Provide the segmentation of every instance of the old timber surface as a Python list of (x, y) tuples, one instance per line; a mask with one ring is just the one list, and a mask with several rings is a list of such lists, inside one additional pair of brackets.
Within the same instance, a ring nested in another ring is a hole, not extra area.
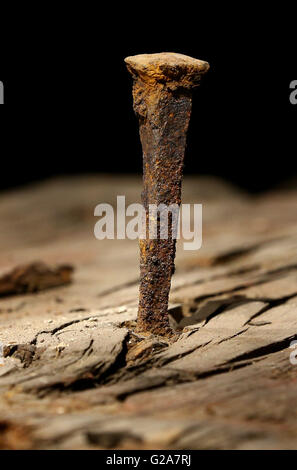
[(169, 309), (172, 325), (182, 331), (177, 341), (169, 343), (162, 338), (136, 335), (133, 330), (137, 312), (139, 258), (137, 240), (96, 240), (93, 233), (95, 224), (94, 207), (101, 202), (116, 203), (116, 195), (126, 195), (127, 203), (140, 201), (141, 180), (135, 177), (85, 176), (53, 180), (22, 189), (0, 194), (0, 340), (3, 346), (4, 359), (0, 369), (0, 448), (11, 449), (297, 449), (297, 371), (291, 342), (297, 338), (297, 190), (280, 190), (252, 197), (219, 181), (206, 178), (185, 178), (183, 202), (203, 203), (203, 245), (200, 251), (184, 251), (179, 241)]

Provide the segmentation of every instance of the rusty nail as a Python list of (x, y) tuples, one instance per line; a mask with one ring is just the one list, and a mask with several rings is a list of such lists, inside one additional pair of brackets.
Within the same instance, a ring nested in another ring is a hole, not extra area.
[[(146, 223), (147, 235), (150, 220), (148, 208), (150, 204), (163, 204), (167, 206), (174, 204), (181, 205), (181, 193), (182, 173), (187, 131), (190, 118), (192, 98), (191, 89), (199, 85), (201, 76), (209, 70), (209, 63), (180, 54), (172, 53), (160, 53), (158, 54), (142, 54), (125, 58), (126, 66), (133, 77), (133, 92), (134, 110), (139, 120), (140, 136), (143, 152), (143, 178), (144, 188), (142, 194), (142, 203), (146, 212)], [(172, 235), (172, 219), (169, 223), (169, 239), (150, 239), (146, 234), (146, 239), (140, 240), (140, 291), (137, 330), (166, 336), (172, 333), (169, 325), (168, 310), (168, 301), (171, 282), (171, 278), (174, 272), (174, 264), (176, 241)]]

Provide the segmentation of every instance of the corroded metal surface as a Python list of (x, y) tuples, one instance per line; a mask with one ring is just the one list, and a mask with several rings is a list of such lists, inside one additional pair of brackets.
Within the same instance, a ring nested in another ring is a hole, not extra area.
[(146, 212), (146, 238), (140, 241), (140, 293), (137, 326), (138, 331), (147, 331), (161, 335), (170, 334), (168, 314), (168, 300), (172, 276), (174, 272), (174, 264), (176, 241), (172, 234), (172, 217), (169, 216), (168, 229), (169, 235), (167, 239), (160, 239), (160, 214), (156, 221), (158, 233), (158, 239), (151, 239), (149, 235), (149, 223), (153, 222), (149, 212), (149, 204), (170, 206), (174, 204), (181, 205), (181, 195), (182, 173), (187, 131), (191, 113), (191, 89), (199, 84), (200, 78), (209, 68), (208, 63), (179, 54), (169, 53), (160, 54), (146, 54), (125, 58), (126, 65), (134, 80), (133, 87), (134, 110), (139, 119), (140, 135), (143, 151), (143, 177), (144, 187), (142, 195), (142, 202)]

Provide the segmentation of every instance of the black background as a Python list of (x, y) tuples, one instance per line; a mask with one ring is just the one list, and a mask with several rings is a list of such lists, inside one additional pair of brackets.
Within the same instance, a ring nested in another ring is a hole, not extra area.
[(131, 79), (122, 60), (128, 55), (166, 51), (180, 52), (210, 62), (211, 70), (193, 97), (193, 111), (189, 133), (184, 172), (217, 175), (253, 192), (265, 190), (290, 180), (292, 185), (297, 173), (296, 144), (296, 127), (297, 107), (289, 104), (290, 81), (297, 79), (295, 17), (290, 8), (280, 11), (260, 13), (257, 8), (251, 13), (243, 7), (218, 10), (216, 5), (208, 4), (214, 10), (206, 15), (199, 6), (195, 9), (188, 5), (165, 4), (162, 13), (159, 5), (143, 4), (132, 11), (137, 14), (132, 18), (130, 9), (111, 5), (108, 13), (86, 6), (84, 10), (79, 7), (53, 7), (42, 10), (35, 6), (29, 24), (22, 20), (23, 12), (19, 11), (12, 28), (2, 29), (0, 77), (5, 86), (5, 107), (1, 107), (1, 164), (0, 189), (9, 188), (59, 174), (91, 172), (141, 173), (142, 165), (137, 122), (132, 110)]

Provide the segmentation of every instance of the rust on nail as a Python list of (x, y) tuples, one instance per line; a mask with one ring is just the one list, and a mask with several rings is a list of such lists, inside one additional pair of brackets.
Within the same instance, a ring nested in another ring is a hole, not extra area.
[[(140, 136), (143, 152), (143, 183), (142, 202), (146, 212), (146, 238), (140, 241), (140, 289), (137, 331), (148, 332), (159, 335), (171, 335), (171, 330), (169, 325), (168, 310), (168, 301), (171, 282), (171, 278), (174, 272), (174, 264), (176, 241), (172, 234), (172, 219), (169, 218), (168, 239), (150, 239), (148, 230), (150, 221), (149, 205), (153, 204), (158, 206), (162, 204), (169, 206), (175, 204), (180, 205), (183, 163), (186, 143), (186, 136), (191, 113), (192, 96), (191, 91), (194, 87), (198, 86), (202, 75), (208, 71), (209, 63), (180, 54), (172, 53), (160, 53), (158, 54), (142, 54), (125, 58), (126, 66), (133, 77), (133, 92), (134, 110), (139, 120)], [(160, 232), (160, 222), (158, 217), (158, 235)]]

